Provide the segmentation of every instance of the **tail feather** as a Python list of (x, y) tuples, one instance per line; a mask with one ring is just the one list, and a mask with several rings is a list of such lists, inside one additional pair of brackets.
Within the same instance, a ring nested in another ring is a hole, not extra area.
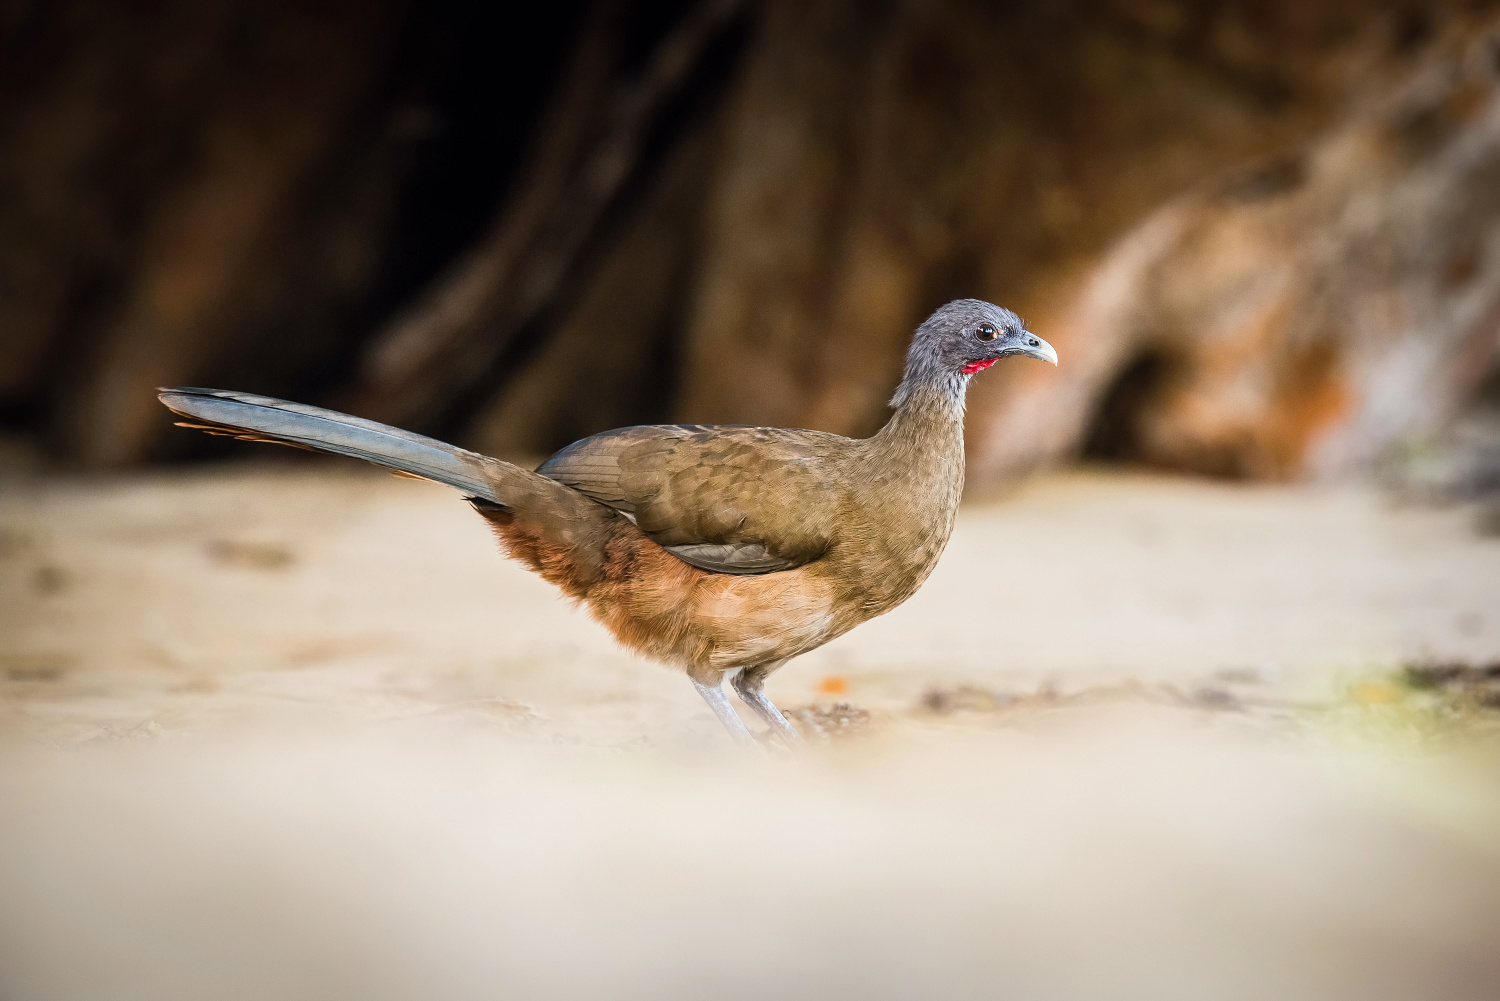
[(579, 598), (602, 574), (610, 541), (621, 532), (645, 540), (627, 518), (555, 479), (439, 441), (354, 416), (283, 400), (224, 390), (177, 387), (159, 390), (159, 398), (171, 411), (189, 419), (180, 423), (212, 433), (331, 452), (369, 461), (405, 474), (440, 482), (460, 489), (494, 527), (507, 549)]
[(185, 387), (161, 388), (158, 399), (173, 412), (189, 419), (178, 424), (250, 441), (263, 441), (325, 451), (361, 459), (407, 474), (447, 484), (493, 504), (504, 505), (494, 486), (495, 472), (488, 467), (508, 465), (446, 443), (368, 420), (284, 400), (231, 391)]

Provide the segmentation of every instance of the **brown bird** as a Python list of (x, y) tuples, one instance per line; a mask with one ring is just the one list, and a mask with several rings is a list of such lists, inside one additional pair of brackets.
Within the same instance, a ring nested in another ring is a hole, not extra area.
[(762, 691), (766, 678), (784, 663), (903, 603), (926, 580), (951, 535), (964, 479), (963, 420), (966, 388), (973, 374), (1014, 354), (1057, 363), (1056, 352), (1009, 311), (979, 300), (958, 300), (941, 307), (916, 330), (886, 426), (867, 439), (850, 439), (826, 432), (735, 426), (663, 425), (628, 427), (588, 437), (561, 450), (533, 472), (423, 436), (328, 410), (231, 391), (179, 387), (160, 390), (160, 400), (188, 426), (245, 439), (281, 442), (352, 456), (457, 487), (492, 526), (506, 552), (588, 607), (621, 643), (645, 656), (683, 669), (732, 736), (748, 745), (756, 743), (720, 687), (728, 675), (738, 696), (784, 740), (795, 744), (798, 734)]

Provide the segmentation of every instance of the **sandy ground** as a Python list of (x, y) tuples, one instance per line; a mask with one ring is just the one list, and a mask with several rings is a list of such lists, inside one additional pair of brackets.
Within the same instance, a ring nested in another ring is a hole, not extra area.
[(337, 465), (313, 463), (112, 479), (9, 482), (0, 495), (0, 998), (940, 997), (947, 998), (1497, 998), (1500, 989), (1500, 711), (1392, 680), (1408, 661), (1500, 662), (1500, 541), (1475, 534), (1472, 510), (1398, 507), (1367, 489), (1266, 488), (1077, 473), (1038, 480), (1007, 496), (968, 504), (941, 567), (911, 603), (787, 667), (767, 688), (816, 738), (800, 757), (739, 755), (682, 676), (622, 653), (592, 620), (497, 554), (484, 526), (449, 490)]

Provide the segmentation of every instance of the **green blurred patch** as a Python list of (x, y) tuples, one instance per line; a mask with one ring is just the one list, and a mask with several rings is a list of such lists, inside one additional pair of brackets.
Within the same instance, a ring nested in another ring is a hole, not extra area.
[(1500, 662), (1472, 662), (1445, 660), (1407, 663), (1392, 673), (1353, 681), (1345, 690), (1345, 697), (1330, 707), (1329, 719), (1332, 729), (1359, 742), (1372, 741), (1392, 747), (1419, 750), (1473, 742), (1500, 743)]

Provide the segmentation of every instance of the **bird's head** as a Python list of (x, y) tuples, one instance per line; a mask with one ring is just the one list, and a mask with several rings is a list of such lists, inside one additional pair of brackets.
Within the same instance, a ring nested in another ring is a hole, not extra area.
[(1011, 311), (980, 300), (962, 298), (938, 308), (919, 328), (911, 346), (910, 361), (919, 361), (935, 374), (970, 376), (1009, 356), (1025, 356), (1057, 364), (1057, 354), (1050, 344), (1025, 329), (1023, 321)]
[(920, 386), (935, 391), (962, 408), (967, 385), (974, 374), (1009, 356), (1026, 356), (1057, 364), (1057, 354), (1050, 344), (1028, 331), (1019, 317), (1010, 311), (981, 300), (964, 299), (946, 303), (919, 326), (908, 351), (905, 374), (890, 404), (899, 409), (921, 394)]

